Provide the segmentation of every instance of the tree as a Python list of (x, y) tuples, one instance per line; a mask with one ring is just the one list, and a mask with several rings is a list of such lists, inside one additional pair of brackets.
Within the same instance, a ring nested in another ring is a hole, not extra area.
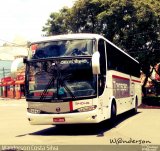
[(64, 8), (58, 13), (52, 13), (46, 25), (43, 29), (45, 31), (49, 34), (75, 33), (79, 32), (96, 33), (101, 34), (127, 52), (132, 56), (138, 60), (141, 64), (142, 69), (146, 75), (147, 80), (150, 75), (150, 65), (154, 66), (156, 63), (160, 62), (160, 9), (160, 5), (159, 0), (98, 0), (77, 0), (74, 4), (72, 8)]
[(96, 16), (103, 10), (104, 10), (104, 6), (102, 4), (102, 0), (78, 0), (74, 5), (71, 10), (71, 15), (70, 19), (71, 23), (71, 30), (74, 32), (84, 32), (91, 33), (95, 33), (99, 32), (97, 30), (98, 24), (98, 20)]
[(55, 12), (51, 13), (50, 17), (47, 21), (47, 23), (43, 27), (42, 31), (46, 32), (47, 35), (55, 35), (63, 33), (64, 34), (69, 32), (69, 27), (67, 22), (68, 20), (67, 16), (70, 16), (70, 13), (68, 8), (66, 7), (64, 7), (64, 8), (59, 11), (61, 12)]

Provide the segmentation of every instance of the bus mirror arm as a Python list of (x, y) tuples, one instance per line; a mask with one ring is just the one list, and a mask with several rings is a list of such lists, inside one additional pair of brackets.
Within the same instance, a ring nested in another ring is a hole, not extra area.
[(97, 51), (93, 54), (92, 59), (92, 71), (94, 75), (100, 74), (100, 53)]

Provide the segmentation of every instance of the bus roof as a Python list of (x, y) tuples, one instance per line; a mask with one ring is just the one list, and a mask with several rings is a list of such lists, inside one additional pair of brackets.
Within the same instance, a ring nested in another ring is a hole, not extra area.
[(32, 43), (38, 43), (48, 41), (59, 40), (74, 39), (97, 39), (101, 37), (102, 39), (102, 36), (97, 34), (93, 34), (89, 33), (90, 34), (84, 33), (78, 33), (74, 34), (70, 34), (58, 35), (45, 37), (41, 37), (41, 38), (35, 41), (31, 42)]
[(88, 33), (77, 33), (73, 34), (69, 34), (59, 35), (44, 37), (41, 37), (41, 38), (35, 41), (32, 41), (31, 44), (44, 42), (51, 41), (65, 40), (78, 39), (100, 39), (100, 38), (104, 39), (113, 46), (120, 51), (136, 62), (139, 63), (137, 60), (132, 57), (127, 53), (121, 49), (113, 43), (104, 37), (98, 34)]

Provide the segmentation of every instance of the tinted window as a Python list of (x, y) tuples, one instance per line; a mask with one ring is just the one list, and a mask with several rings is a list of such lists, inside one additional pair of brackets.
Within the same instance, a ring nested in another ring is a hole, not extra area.
[(124, 73), (138, 77), (140, 76), (140, 69), (139, 64), (123, 53), (113, 46), (111, 44), (107, 43), (106, 49), (107, 49), (108, 70), (114, 70)]
[(98, 50), (100, 54), (100, 72), (101, 74), (99, 76), (99, 95), (100, 95), (104, 92), (106, 79), (105, 74), (106, 76), (106, 46), (105, 48), (106, 42), (102, 39), (101, 38), (98, 42)]
[(31, 49), (34, 49), (33, 54), (33, 59), (46, 58), (54, 57), (65, 56), (79, 56), (88, 55), (92, 55), (93, 51), (93, 40), (63, 40), (58, 41), (44, 42), (31, 45)]
[(102, 39), (100, 39), (98, 43), (98, 50), (100, 54), (100, 66), (101, 74), (106, 75), (106, 54), (105, 50), (106, 52), (105, 47), (105, 41)]

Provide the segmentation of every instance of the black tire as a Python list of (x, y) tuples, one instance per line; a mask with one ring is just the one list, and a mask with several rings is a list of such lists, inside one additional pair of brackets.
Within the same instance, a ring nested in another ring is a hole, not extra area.
[(132, 109), (132, 113), (135, 114), (137, 114), (138, 110), (138, 98), (136, 96), (135, 105), (134, 109)]
[(116, 104), (114, 103), (112, 103), (111, 108), (111, 116), (110, 120), (111, 126), (114, 126), (116, 123), (116, 111), (117, 113), (116, 108)]
[(138, 111), (138, 99), (136, 97), (135, 106), (135, 115)]

